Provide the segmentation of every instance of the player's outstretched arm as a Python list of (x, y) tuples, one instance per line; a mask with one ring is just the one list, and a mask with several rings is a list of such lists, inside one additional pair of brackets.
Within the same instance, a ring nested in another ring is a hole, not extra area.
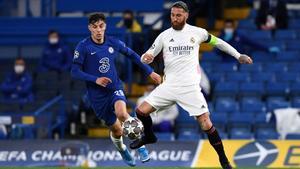
[(248, 56), (244, 54), (241, 54), (234, 48), (229, 44), (221, 39), (209, 34), (208, 37), (207, 42), (212, 45), (223, 51), (228, 54), (236, 58), (239, 62), (239, 63), (244, 64), (251, 64), (253, 63), (252, 59)]

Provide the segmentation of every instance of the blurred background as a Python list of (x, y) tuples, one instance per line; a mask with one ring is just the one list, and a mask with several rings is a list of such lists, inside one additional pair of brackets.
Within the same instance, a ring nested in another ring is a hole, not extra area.
[[(108, 138), (110, 134), (101, 121), (97, 120), (91, 108), (85, 94), (85, 86), (83, 82), (72, 80), (70, 74), (70, 67), (75, 46), (79, 41), (89, 35), (87, 27), (87, 16), (93, 12), (103, 12), (107, 17), (107, 34), (119, 38), (139, 54), (143, 54), (149, 47), (159, 33), (170, 27), (170, 6), (175, 0), (109, 0), (0, 0), (0, 139), (8, 140), (37, 139)], [(224, 139), (300, 139), (300, 63), (300, 0), (185, 0), (190, 9), (189, 23), (206, 29), (212, 34), (221, 38), (229, 43), (242, 53), (250, 54), (254, 61), (254, 65), (240, 65), (233, 58), (206, 44), (201, 44), (199, 61), (203, 69), (203, 80), (201, 84), (209, 105), (212, 120)], [(155, 130), (160, 140), (175, 141), (197, 141), (205, 138), (195, 120), (189, 116), (181, 107), (176, 106), (161, 114), (153, 115)], [(116, 60), (120, 76), (124, 82), (125, 91), (128, 98), (128, 111), (132, 112), (140, 100), (156, 87), (141, 72), (137, 66), (133, 64), (123, 55)], [(163, 59), (159, 55), (151, 66), (162, 75), (163, 71)]]

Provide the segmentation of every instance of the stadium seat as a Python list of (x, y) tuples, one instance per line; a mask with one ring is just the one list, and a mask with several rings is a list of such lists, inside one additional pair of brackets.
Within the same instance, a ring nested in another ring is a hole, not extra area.
[(275, 109), (282, 108), (286, 108), (290, 107), (290, 102), (283, 100), (268, 100), (267, 103), (267, 107), (268, 111), (271, 111)]
[(157, 135), (158, 140), (163, 141), (173, 141), (174, 139), (175, 138), (173, 133), (169, 132), (165, 133), (155, 133), (156, 137)]
[(210, 117), (215, 127), (219, 129), (217, 130), (224, 131), (225, 131), (227, 126), (228, 120), (228, 118), (227, 113), (211, 113)]
[(255, 137), (256, 135), (256, 139), (266, 140), (267, 139), (278, 139), (279, 135), (276, 131), (275, 129), (258, 129), (257, 131), (256, 129)]
[(291, 40), (296, 39), (297, 34), (296, 33), (295, 31), (291, 30), (279, 30), (277, 31), (276, 31), (275, 35), (275, 39), (278, 40)]
[(237, 102), (234, 99), (230, 98), (218, 98), (215, 103), (215, 110), (218, 112), (235, 112), (239, 110), (239, 106)]
[(300, 94), (300, 82), (295, 82), (297, 83), (291, 83), (290, 88), (290, 94), (293, 96), (299, 96)]
[[(300, 47), (300, 41), (298, 40), (286, 40), (285, 44), (286, 42), (287, 46), (286, 44), (286, 50), (289, 51), (300, 51), (299, 45)], [(298, 35), (298, 37), (300, 37), (299, 34), (300, 36), (300, 32)]]
[(177, 140), (182, 141), (197, 141), (201, 139), (202, 139), (202, 135), (198, 132), (184, 131), (180, 131), (182, 132), (178, 133)]
[(253, 138), (253, 134), (250, 132), (248, 130), (235, 128), (236, 129), (232, 129), (230, 132), (230, 138), (233, 139), (251, 139)]
[(262, 64), (260, 63), (257, 63), (253, 64), (249, 64), (251, 65), (243, 64), (239, 65), (239, 71), (242, 72), (255, 73), (262, 72), (263, 68)]
[(292, 140), (299, 140), (300, 138), (300, 132), (299, 134), (295, 134), (289, 133), (291, 134), (287, 134), (285, 139)]
[(212, 70), (213, 64), (209, 62), (200, 62), (200, 65), (205, 72), (212, 72)]
[(251, 81), (254, 82), (275, 82), (275, 75), (273, 73), (269, 72), (260, 72), (258, 73), (252, 73), (251, 76)]
[(289, 84), (287, 83), (281, 82), (273, 83), (275, 82), (270, 82), (266, 84), (266, 94), (269, 96), (284, 96), (288, 94), (290, 89)]
[(277, 72), (276, 73), (280, 72), (278, 73), (286, 72), (288, 70), (287, 63), (283, 62), (276, 62), (276, 64), (272, 63), (265, 64), (264, 71), (273, 73)]
[(266, 107), (264, 102), (262, 102), (259, 98), (255, 97), (245, 97), (241, 99), (241, 111), (247, 113), (251, 112), (255, 113), (259, 113), (258, 114), (266, 111)]
[(276, 73), (276, 81), (279, 82), (291, 82), (291, 84), (294, 83), (298, 82), (299, 84), (300, 80), (300, 73), (290, 72), (286, 72), (282, 73)]
[(219, 55), (212, 51), (213, 52), (205, 52), (202, 54), (202, 58), (201, 61), (204, 62), (220, 62), (222, 59)]
[(298, 29), (299, 31), (300, 27), (300, 19), (296, 18), (298, 19), (290, 19), (289, 22), (289, 28), (292, 29)]
[(254, 20), (248, 19), (243, 19), (245, 20), (240, 20), (238, 24), (238, 29), (241, 30), (256, 30), (256, 26), (254, 22)]
[(237, 71), (237, 67), (238, 68), (236, 63), (221, 63), (213, 67), (214, 68), (214, 72), (233, 72)]
[(253, 31), (249, 31), (247, 35), (251, 35), (251, 38), (254, 39), (259, 40), (257, 41), (271, 40), (272, 36), (271, 37), (271, 32), (269, 31), (261, 31), (255, 30)]
[(288, 68), (288, 72), (300, 73), (300, 65), (299, 67), (300, 63), (300, 62), (291, 62), (290, 64), (289, 62)]
[(234, 72), (232, 73), (227, 73), (226, 76), (226, 81), (235, 82), (246, 82), (250, 81), (250, 74), (245, 72)]
[(300, 53), (297, 51), (283, 51), (279, 53), (276, 56), (276, 60), (280, 62), (280, 61), (287, 62), (291, 62), (298, 61), (300, 57)]
[(261, 51), (256, 51), (252, 53), (252, 58), (254, 62), (267, 62), (274, 59), (275, 57), (275, 55), (273, 54)]
[(239, 94), (241, 96), (256, 96), (260, 97), (264, 94), (265, 88), (263, 83), (259, 82), (249, 82), (251, 83), (246, 82), (245, 83), (241, 83), (240, 85)]
[(250, 113), (247, 114), (243, 113), (245, 114), (239, 113), (233, 113), (229, 115), (228, 124), (227, 126), (229, 130), (233, 128), (241, 128), (250, 130), (254, 121), (254, 114), (250, 114)]
[(228, 96), (235, 97), (238, 92), (239, 86), (239, 84), (234, 82), (219, 82), (221, 83), (217, 83), (214, 90), (215, 91), (214, 95), (217, 96)]
[(218, 72), (210, 71), (212, 72), (208, 72), (208, 79), (213, 83), (220, 82), (224, 82), (225, 80), (225, 76), (223, 72)]
[(292, 107), (296, 108), (300, 108), (300, 99), (299, 95), (295, 95), (297, 96), (292, 98), (292, 104), (291, 102), (292, 106)]

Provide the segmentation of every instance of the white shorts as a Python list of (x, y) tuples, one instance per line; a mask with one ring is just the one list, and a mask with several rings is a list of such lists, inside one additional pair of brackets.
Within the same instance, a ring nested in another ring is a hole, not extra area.
[(201, 115), (205, 113), (209, 113), (208, 106), (206, 101), (201, 91), (201, 89), (199, 85), (195, 85), (182, 87), (176, 87), (168, 85), (168, 84), (163, 83), (154, 89), (148, 97), (146, 97), (145, 101), (151, 105), (156, 109), (159, 110), (159, 109), (163, 109), (177, 103), (179, 105), (185, 110), (188, 112), (190, 116), (197, 116)]

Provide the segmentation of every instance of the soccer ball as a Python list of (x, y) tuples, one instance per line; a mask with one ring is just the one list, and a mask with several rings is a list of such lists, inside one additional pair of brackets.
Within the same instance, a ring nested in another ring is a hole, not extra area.
[(142, 123), (139, 119), (135, 117), (136, 118), (129, 118), (125, 121), (124, 121), (122, 125), (123, 130), (123, 134), (126, 138), (127, 137), (132, 140), (135, 139), (139, 138), (142, 134), (144, 130), (143, 124)]

